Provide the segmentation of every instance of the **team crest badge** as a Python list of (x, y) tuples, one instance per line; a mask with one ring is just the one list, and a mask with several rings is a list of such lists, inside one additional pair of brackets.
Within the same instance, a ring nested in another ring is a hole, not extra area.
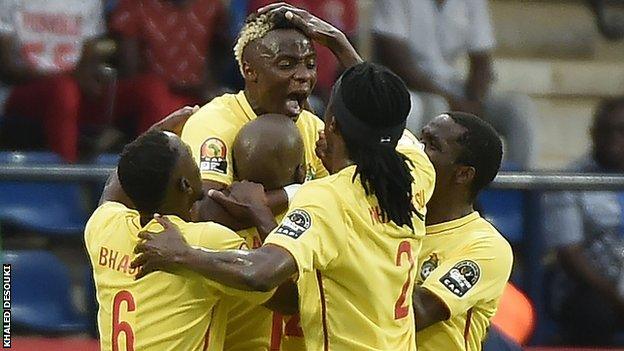
[(224, 142), (218, 138), (209, 138), (202, 144), (200, 152), (200, 171), (209, 171), (223, 174), (227, 174), (227, 148)]
[(305, 231), (311, 227), (311, 218), (309, 214), (304, 210), (299, 209), (295, 209), (286, 216), (279, 227), (277, 228), (276, 233), (286, 235), (292, 238), (296, 239), (302, 235)]
[(438, 267), (439, 261), (439, 260), (436, 253), (431, 253), (433, 254), (430, 254), (428, 259), (424, 262), (421, 268), (420, 276), (423, 281)]
[(440, 281), (446, 288), (459, 297), (463, 297), (466, 293), (476, 285), (480, 277), (480, 267), (473, 261), (469, 260), (465, 260), (459, 262), (450, 269), (445, 275), (440, 278)]

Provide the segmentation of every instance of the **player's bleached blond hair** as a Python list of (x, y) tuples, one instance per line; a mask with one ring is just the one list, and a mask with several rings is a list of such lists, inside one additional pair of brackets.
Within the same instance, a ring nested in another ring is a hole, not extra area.
[(262, 38), (275, 27), (275, 21), (267, 14), (256, 15), (258, 14), (252, 14), (247, 19), (240, 32), (236, 43), (233, 50), (237, 62), (241, 73), (244, 77), (243, 66), (243, 62), (242, 58), (244, 49), (251, 41)]

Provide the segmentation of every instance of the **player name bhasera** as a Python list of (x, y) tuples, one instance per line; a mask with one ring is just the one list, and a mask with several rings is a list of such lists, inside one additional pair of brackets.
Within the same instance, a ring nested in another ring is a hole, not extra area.
[(130, 268), (130, 263), (134, 257), (120, 252), (106, 247), (101, 245), (99, 253), (98, 265), (106, 267), (120, 272), (128, 275), (133, 276), (136, 274), (136, 268)]

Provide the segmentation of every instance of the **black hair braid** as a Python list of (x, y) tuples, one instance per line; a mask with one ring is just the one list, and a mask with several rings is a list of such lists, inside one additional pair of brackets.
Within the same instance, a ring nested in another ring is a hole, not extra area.
[[(412, 217), (416, 211), (412, 201), (413, 196), (412, 189), (413, 178), (408, 163), (411, 164), (407, 157), (395, 150), (394, 146), (358, 142), (345, 136), (347, 148), (351, 159), (356, 165), (355, 177), (359, 175), (363, 186), (367, 195), (374, 194), (378, 201), (384, 218), (388, 219), (400, 226), (406, 225), (413, 230)], [(341, 94), (345, 105), (353, 115), (373, 128), (382, 128), (396, 125), (405, 121), (410, 109), (410, 98), (406, 88), (401, 79), (385, 67), (369, 63), (363, 63), (353, 67), (346, 71), (342, 78)]]

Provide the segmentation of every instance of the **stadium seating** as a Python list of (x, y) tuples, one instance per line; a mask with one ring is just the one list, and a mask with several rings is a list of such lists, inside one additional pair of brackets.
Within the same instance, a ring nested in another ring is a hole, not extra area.
[[(44, 234), (57, 235), (74, 235), (81, 234), (88, 217), (83, 201), (82, 191), (79, 185), (73, 183), (49, 182), (0, 181), (0, 222), (13, 225), (21, 229)], [(64, 161), (57, 155), (49, 152), (0, 152), (0, 164), (25, 165), (23, 164), (40, 165), (60, 164)]]
[(85, 318), (77, 313), (71, 301), (69, 273), (65, 265), (55, 256), (49, 252), (36, 250), (20, 251), (8, 251), (4, 252), (3, 261), (12, 265), (12, 321), (16, 326), (38, 332), (47, 333), (61, 333), (84, 332), (87, 324)]

